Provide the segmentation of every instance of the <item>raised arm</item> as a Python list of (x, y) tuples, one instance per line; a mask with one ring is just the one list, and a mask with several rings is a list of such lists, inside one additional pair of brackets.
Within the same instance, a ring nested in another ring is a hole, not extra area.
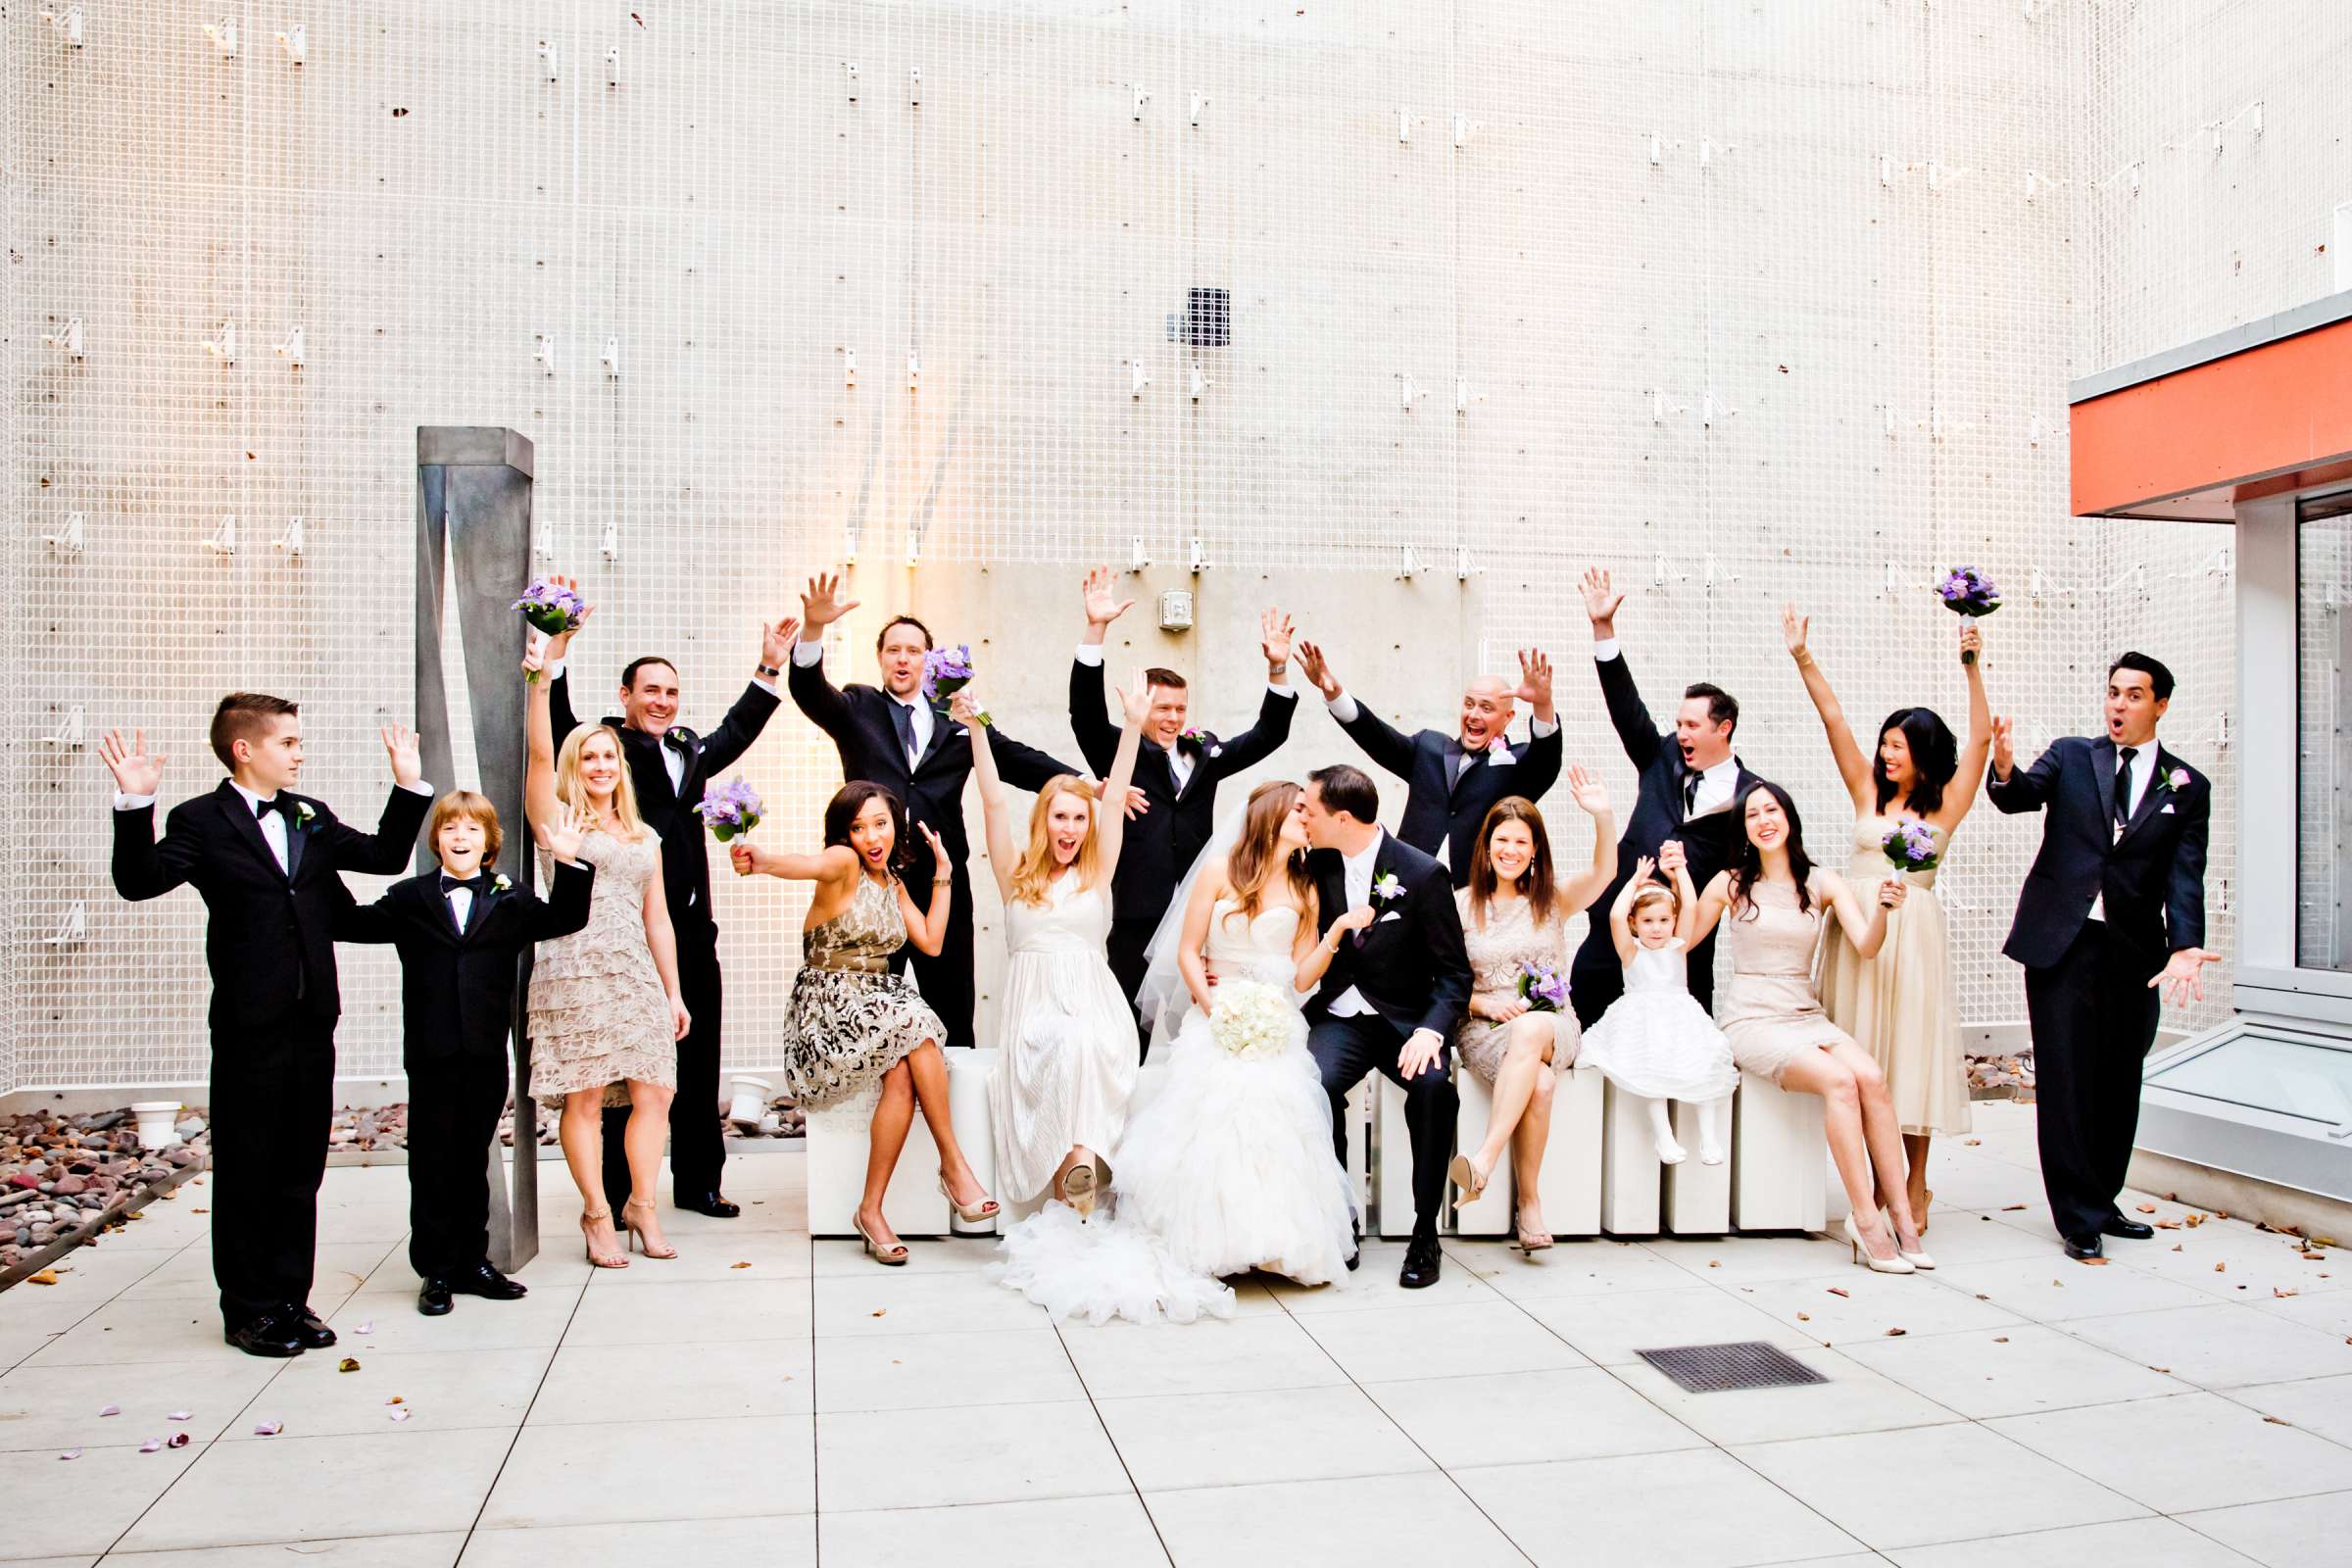
[(1288, 684), (1288, 671), (1296, 631), (1291, 617), (1277, 609), (1269, 609), (1261, 613), (1261, 649), (1266, 659), (1268, 674), (1257, 719), (1251, 728), (1224, 740), (1219, 758), (1201, 760), (1204, 765), (1213, 766), (1218, 777), (1231, 776), (1267, 759), (1288, 740), (1298, 703), (1297, 693)]
[(858, 607), (857, 601), (843, 599), (839, 573), (823, 573), (809, 579), (804, 592), (800, 638), (793, 648), (787, 684), (790, 695), (806, 716), (840, 744), (847, 744), (855, 732), (849, 703), (824, 673), (822, 640), (824, 628)]
[(1611, 905), (1608, 917), (1612, 942), (1621, 963), (1631, 962), (1639, 945), (1630, 925), (1630, 914), (1634, 901), (1643, 887), (1651, 882), (1656, 862), (1650, 857), (1640, 857), (1632, 873)]
[(556, 858), (551, 883), (546, 900), (530, 899), (528, 924), (532, 941), (543, 941), (572, 934), (584, 929), (590, 917), (594, 876), (594, 865), (579, 859), (588, 823), (582, 813), (573, 808), (561, 807), (554, 821), (546, 829), (536, 831), (537, 841)]
[(951, 718), (968, 728), (978, 793), (983, 810), (984, 836), (989, 862), (1001, 897), (1009, 898), (1018, 856), (1008, 816), (1010, 803), (997, 765), (987, 724), (982, 721), (981, 710), (969, 686), (956, 692), (951, 700)]
[(1693, 943), (1699, 898), (1689, 872), (1688, 862), (1679, 841), (1668, 841), (1660, 847), (1664, 872), (1672, 878), (1678, 901), (1677, 935), (1687, 949)]
[(134, 903), (163, 895), (189, 879), (199, 859), (196, 837), (169, 818), (164, 839), (159, 844), (153, 830), (154, 805), (165, 758), (149, 753), (142, 728), (126, 743), (118, 730), (111, 730), (99, 742), (98, 753), (116, 781), (118, 808), (114, 813), (113, 881), (120, 896)]
[(1888, 910), (1901, 906), (1907, 895), (1908, 883), (1898, 875), (1878, 883), (1869, 911), (1866, 916), (1861, 897), (1837, 873), (1817, 868), (1813, 874), (1816, 897), (1833, 908), (1859, 957), (1875, 958), (1886, 938)]
[(729, 845), (731, 862), (738, 875), (765, 875), (787, 880), (812, 881), (833, 890), (849, 886), (861, 871), (858, 854), (846, 845), (833, 845), (811, 854), (797, 854), (753, 846), (740, 837)]
[(1689, 922), (1688, 946), (1694, 947), (1710, 935), (1730, 905), (1732, 895), (1731, 874), (1728, 870), (1718, 872), (1712, 877), (1698, 900), (1695, 913)]
[(1997, 809), (2006, 815), (2039, 810), (2055, 790), (2063, 763), (2060, 743), (2047, 748), (2030, 768), (2021, 772), (2015, 768), (2012, 720), (2003, 715), (1991, 718), (1990, 769), (1984, 790)]
[(1594, 837), (1592, 863), (1585, 873), (1560, 885), (1561, 917), (1587, 909), (1603, 894), (1617, 875), (1618, 854), (1611, 804), (1601, 781), (1579, 764), (1568, 771), (1568, 782), (1573, 799), (1591, 819)]
[(1409, 778), (1413, 760), (1413, 740), (1393, 728), (1345, 690), (1318, 644), (1303, 639), (1297, 645), (1302, 670), (1322, 694), (1333, 718), (1352, 737), (1377, 766), (1399, 777)]
[(1118, 804), (1126, 801), (1140, 751), (1142, 727), (1150, 708), (1150, 686), (1140, 671), (1132, 688), (1121, 691), (1124, 712), (1124, 724), (1108, 777), (1104, 781), (1095, 812), (1102, 873), (1107, 881), (1115, 872), (1123, 846), (1125, 814)]
[(1638, 771), (1645, 770), (1661, 751), (1663, 741), (1640, 694), (1618, 642), (1613, 617), (1623, 603), (1624, 593), (1614, 589), (1608, 572), (1596, 567), (1588, 569), (1580, 583), (1593, 636), (1596, 673), (1611, 723), (1630, 761)]
[[(557, 798), (555, 776), (555, 750), (551, 714), (550, 681), (534, 679), (527, 681), (525, 721), (526, 739), (525, 814), (532, 829), (543, 832), (560, 820), (561, 804)], [(538, 671), (545, 662), (542, 648), (535, 646), (526, 648), (521, 666), (527, 676)]]
[(1071, 669), (1069, 697), (1069, 720), (1080, 751), (1089, 767), (1101, 776), (1111, 766), (1120, 736), (1108, 718), (1103, 694), (1105, 679), (1102, 651), (1109, 626), (1135, 603), (1118, 595), (1115, 572), (1100, 566), (1089, 571), (1081, 588), (1086, 624)]
[(755, 673), (717, 727), (703, 736), (703, 758), (708, 775), (714, 775), (731, 765), (749, 750), (781, 703), (774, 685), (776, 670), (789, 662), (791, 650), (796, 646), (800, 621), (789, 614), (772, 623), (761, 622), (761, 655)]
[(1977, 620), (1964, 621), (1961, 631), (1964, 678), (1969, 691), (1969, 725), (1954, 779), (1933, 820), (1949, 834), (1972, 808), (1985, 771), (1992, 740), (1992, 721), (1984, 686), (1982, 661), (1981, 657), (1982, 635)]
[(1781, 616), (1786, 644), (1823, 726), (1838, 769), (1858, 813), (1877, 809), (1871, 765), (1858, 746), (1833, 689), (1808, 646), (1809, 616), (1801, 615), (1793, 604), (1785, 604)]
[[(567, 645), (594, 611), (584, 600), (578, 625), (571, 631), (544, 638), (534, 630), (528, 644), (540, 647), (544, 670), (551, 671), (552, 689), (550, 695), (553, 747), (560, 748), (578, 724), (568, 688)], [(549, 579), (554, 585), (578, 595), (578, 584), (575, 578), (558, 575)]]
[(902, 915), (907, 929), (909, 943), (925, 956), (936, 956), (944, 946), (953, 904), (953, 863), (940, 836), (925, 823), (914, 824), (927, 842), (934, 856), (934, 870), (928, 906), (918, 909), (903, 880), (899, 887)]
[(392, 875), (404, 869), (414, 852), (417, 835), (431, 805), (431, 796), (422, 786), (418, 741), (416, 733), (401, 724), (381, 726), (379, 733), (389, 758), (395, 785), (372, 835), (334, 818), (330, 811), (315, 831), (315, 838), (327, 849), (336, 869), (366, 874)]

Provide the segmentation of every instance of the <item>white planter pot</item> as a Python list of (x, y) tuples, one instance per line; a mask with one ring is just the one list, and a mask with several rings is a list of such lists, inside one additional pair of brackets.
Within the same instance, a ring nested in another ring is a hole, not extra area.
[(728, 1119), (746, 1128), (757, 1128), (767, 1111), (772, 1087), (768, 1081), (756, 1077), (739, 1075), (732, 1079), (732, 1099), (728, 1112)]
[(143, 1149), (156, 1150), (166, 1149), (181, 1143), (174, 1125), (182, 1106), (178, 1102), (132, 1102), (128, 1108), (136, 1118), (139, 1143)]

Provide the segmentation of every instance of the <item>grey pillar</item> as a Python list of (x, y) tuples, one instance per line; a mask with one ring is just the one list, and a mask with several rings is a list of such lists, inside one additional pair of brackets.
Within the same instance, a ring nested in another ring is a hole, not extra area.
[[(498, 866), (522, 886), (532, 886), (535, 863), (523, 805), (523, 693), (518, 668), (527, 631), (511, 606), (528, 580), (534, 450), (529, 439), (503, 427), (419, 427), (417, 431), (417, 502), (415, 699), (425, 776), (444, 789), (470, 783), (493, 803), (506, 832)], [(504, 1271), (519, 1270), (537, 1251), (535, 1111), (528, 1095), (529, 1046), (521, 1004), (531, 960), (524, 955), (514, 1030), (515, 1148), (510, 1163), (494, 1139), (489, 1151), (491, 1260)], [(445, 574), (453, 552), (455, 589), (479, 780), (457, 780), (442, 660)], [(420, 838), (416, 862), (420, 872), (437, 861)]]

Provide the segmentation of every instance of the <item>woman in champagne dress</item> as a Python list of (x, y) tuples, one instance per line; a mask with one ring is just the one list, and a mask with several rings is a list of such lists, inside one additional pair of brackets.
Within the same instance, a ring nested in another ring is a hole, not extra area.
[(1820, 989), (1829, 1016), (1868, 1051), (1886, 1075), (1907, 1151), (1907, 1199), (1924, 1234), (1928, 1223), (1927, 1163), (1932, 1137), (1967, 1132), (1972, 1120), (1946, 915), (1935, 891), (1941, 857), (1975, 801), (1991, 743), (1991, 718), (1979, 661), (1983, 635), (1975, 621), (1964, 622), (1959, 639), (1969, 701), (1969, 735), (1963, 748), (1933, 710), (1899, 708), (1883, 722), (1873, 758), (1862, 755), (1826, 675), (1806, 644), (1809, 620), (1789, 606), (1782, 616), (1788, 646), (1821, 719), (1856, 814), (1847, 878), (1860, 887), (1897, 874), (1887, 849), (1889, 837), (1907, 829), (1935, 863), (1901, 868), (1912, 894), (1889, 919), (1886, 940), (1876, 958), (1863, 958), (1846, 944), (1829, 944)]

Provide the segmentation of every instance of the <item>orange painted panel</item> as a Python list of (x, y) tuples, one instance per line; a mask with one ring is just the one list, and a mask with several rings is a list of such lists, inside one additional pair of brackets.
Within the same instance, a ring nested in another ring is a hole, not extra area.
[(2072, 411), (2072, 509), (2077, 516), (2106, 513), (2166, 497), (2352, 458), (2352, 318), (2198, 366), (2076, 405)]

